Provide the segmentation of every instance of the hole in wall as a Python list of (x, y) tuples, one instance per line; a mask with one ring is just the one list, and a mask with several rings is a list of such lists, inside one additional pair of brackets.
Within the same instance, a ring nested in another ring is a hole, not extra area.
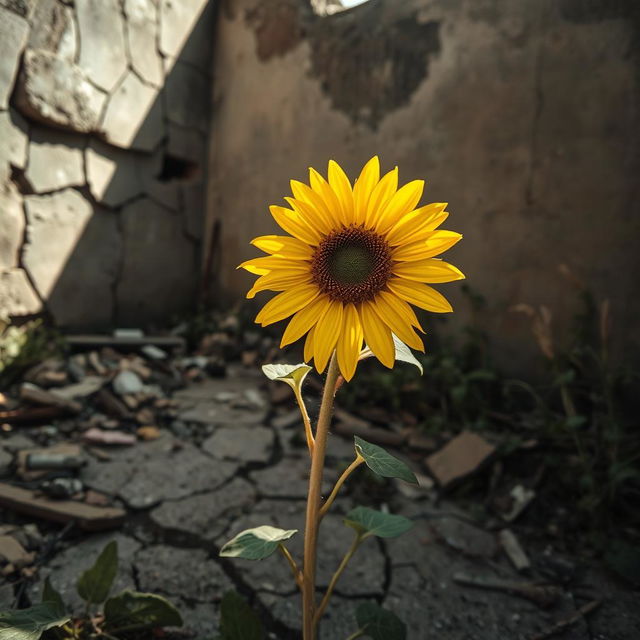
[(330, 16), (366, 3), (372, 0), (310, 0), (311, 6), (315, 14), (322, 17)]
[(165, 154), (163, 158), (162, 167), (157, 179), (161, 182), (182, 181), (187, 181), (196, 177), (199, 172), (199, 164), (169, 154)]

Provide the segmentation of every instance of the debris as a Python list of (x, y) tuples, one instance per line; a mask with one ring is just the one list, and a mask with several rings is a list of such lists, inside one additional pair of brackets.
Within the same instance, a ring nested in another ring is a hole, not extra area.
[(81, 481), (76, 478), (61, 477), (48, 480), (46, 480), (41, 483), (39, 487), (42, 492), (49, 497), (55, 499), (68, 499), (82, 492), (84, 487)]
[(69, 400), (87, 397), (98, 391), (106, 382), (102, 377), (94, 376), (85, 376), (81, 382), (56, 389), (55, 394)]
[(59, 406), (51, 406), (47, 407), (41, 407), (35, 408), (31, 407), (27, 407), (6, 411), (0, 411), (0, 423), (6, 423), (11, 425), (28, 424), (36, 424), (50, 421), (51, 420), (66, 415), (68, 412), (66, 408)]
[(401, 446), (405, 440), (405, 436), (388, 430), (374, 427), (366, 421), (353, 415), (342, 409), (336, 408), (335, 412), (335, 416), (339, 421), (332, 428), (333, 432), (346, 437), (358, 436), (372, 443), (382, 445), (397, 447)]
[(409, 436), (407, 442), (408, 446), (412, 449), (420, 451), (431, 452), (436, 450), (438, 445), (435, 439), (418, 432), (412, 431)]
[(511, 522), (518, 518), (535, 497), (535, 491), (526, 488), (522, 485), (517, 485), (511, 490), (510, 494), (512, 501), (511, 507), (509, 511), (501, 516), (506, 522)]
[(68, 380), (67, 372), (62, 369), (63, 365), (62, 361), (56, 359), (50, 358), (30, 368), (24, 375), (24, 380), (38, 386), (47, 388), (50, 387), (64, 385)]
[(154, 345), (149, 344), (142, 346), (140, 350), (145, 356), (151, 360), (156, 360), (158, 361), (167, 359), (168, 355), (167, 352), (161, 349)]
[(13, 565), (15, 569), (19, 569), (32, 563), (35, 558), (35, 553), (29, 553), (24, 548), (14, 537), (7, 535), (2, 535), (0, 538), (0, 560), (2, 560)]
[(106, 388), (102, 388), (96, 395), (96, 402), (107, 414), (120, 419), (131, 419), (132, 415), (122, 401), (115, 396)]
[(112, 383), (113, 389), (118, 395), (122, 396), (139, 393), (143, 390), (144, 386), (138, 374), (130, 370), (124, 370), (117, 374)]
[(31, 453), (26, 456), (26, 468), (29, 470), (55, 470), (76, 469), (82, 467), (86, 462), (83, 456), (65, 453), (42, 451), (44, 452)]
[(105, 346), (109, 346), (118, 348), (127, 347), (138, 347), (148, 345), (169, 349), (173, 348), (184, 349), (186, 345), (185, 339), (179, 336), (148, 336), (141, 333), (143, 332), (136, 332), (136, 334), (120, 335), (116, 335), (112, 336), (87, 334), (66, 336), (65, 340), (71, 347), (80, 348), (97, 348)]
[(521, 571), (531, 568), (531, 564), (514, 533), (509, 529), (504, 529), (499, 532), (498, 536), (500, 543), (516, 570)]
[[(298, 424), (302, 425), (302, 419), (299, 408), (295, 408), (288, 412), (274, 417), (271, 421), (272, 426), (277, 429), (285, 429)], [(291, 389), (286, 385), (277, 385), (286, 389)], [(276, 385), (271, 385), (275, 387)]]
[(36, 492), (2, 483), (0, 483), (0, 506), (43, 519), (65, 523), (76, 521), (79, 527), (85, 530), (94, 531), (113, 528), (121, 525), (124, 521), (126, 513), (123, 509), (108, 507), (99, 507), (74, 501), (55, 501), (48, 498), (38, 496)]
[(146, 426), (143, 426), (137, 429), (136, 433), (142, 440), (146, 441), (155, 440), (161, 436), (160, 430), (155, 426), (150, 425)]
[(31, 383), (25, 382), (20, 386), (20, 398), (34, 404), (56, 406), (61, 407), (73, 413), (81, 413), (82, 407), (80, 404), (63, 396), (59, 395), (55, 392), (42, 389)]
[(258, 351), (254, 350), (250, 350), (246, 351), (243, 351), (241, 357), (242, 365), (245, 367), (253, 367), (257, 362), (259, 355)]
[(262, 395), (258, 390), (251, 388), (244, 390), (244, 396), (249, 404), (252, 408), (262, 409), (266, 407), (266, 403)]
[(106, 376), (108, 373), (108, 369), (105, 367), (96, 351), (91, 351), (88, 355), (88, 359), (89, 363), (95, 371), (97, 373), (102, 376)]
[(441, 487), (445, 488), (479, 470), (490, 458), (495, 453), (495, 448), (482, 437), (469, 431), (464, 431), (453, 439), (443, 448), (427, 458), (426, 463), (429, 469)]
[(111, 430), (107, 431), (94, 427), (83, 433), (83, 440), (91, 444), (120, 445), (129, 446), (135, 444), (136, 440), (136, 436), (121, 431)]
[(494, 535), (455, 517), (446, 516), (436, 519), (430, 523), (430, 528), (434, 534), (448, 546), (453, 549), (469, 557), (481, 557), (490, 558), (496, 555), (498, 548)]
[(593, 611), (601, 604), (602, 600), (593, 600), (579, 608), (574, 615), (558, 622), (554, 625), (541, 633), (531, 637), (529, 640), (544, 640), (560, 633), (570, 626), (574, 624)]
[(521, 597), (531, 601), (543, 608), (548, 608), (553, 606), (562, 596), (562, 590), (554, 585), (542, 585), (531, 583), (525, 583), (488, 577), (474, 576), (463, 573), (454, 573), (453, 578), (454, 582), (467, 586), (475, 587), (484, 589), (500, 591)]

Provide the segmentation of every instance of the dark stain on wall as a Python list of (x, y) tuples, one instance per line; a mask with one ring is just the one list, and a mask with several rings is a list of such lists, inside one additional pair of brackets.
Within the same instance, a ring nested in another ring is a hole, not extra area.
[(297, 46), (303, 37), (303, 31), (297, 6), (286, 1), (262, 2), (246, 13), (246, 22), (254, 30), (256, 38), (256, 51), (258, 58), (262, 61), (266, 61), (275, 56), (282, 56)]

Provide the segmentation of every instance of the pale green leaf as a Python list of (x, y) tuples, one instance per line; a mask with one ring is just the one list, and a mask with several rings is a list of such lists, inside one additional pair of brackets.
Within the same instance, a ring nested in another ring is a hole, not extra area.
[(386, 538), (398, 537), (410, 529), (414, 524), (405, 517), (386, 513), (365, 507), (359, 506), (350, 511), (346, 516), (344, 521), (346, 525), (354, 529), (364, 538), (371, 536), (376, 536)]
[(81, 598), (87, 602), (97, 604), (104, 602), (108, 596), (111, 587), (116, 575), (118, 563), (117, 542), (113, 541), (106, 545), (93, 566), (82, 574), (77, 582), (77, 591)]
[(313, 369), (309, 365), (302, 363), (297, 365), (279, 364), (270, 364), (261, 366), (263, 373), (271, 380), (277, 380), (285, 382), (294, 389), (300, 389), (307, 375)]
[(63, 625), (69, 621), (70, 617), (53, 602), (44, 602), (25, 609), (8, 611), (0, 614), (0, 639), (5, 640), (38, 640), (43, 632), (54, 627)]
[(372, 602), (367, 602), (359, 605), (356, 611), (356, 617), (358, 625), (365, 633), (365, 635), (375, 640), (406, 640), (407, 634), (406, 625), (392, 612), (387, 610)]
[[(423, 367), (406, 344), (401, 341), (395, 334), (392, 334), (395, 350), (395, 360), (407, 363), (412, 364), (419, 369), (422, 375), (424, 372)], [(360, 352), (360, 359), (371, 357), (374, 355), (369, 347), (367, 346)]]
[(224, 594), (221, 603), (220, 625), (223, 640), (262, 640), (264, 635), (261, 623), (259, 619), (246, 602), (240, 595), (233, 591), (230, 591)]
[(139, 592), (131, 590), (126, 590), (106, 600), (104, 608), (104, 628), (111, 634), (116, 634), (119, 630), (138, 631), (159, 627), (172, 626), (182, 626), (183, 622), (180, 614), (176, 608), (165, 598), (156, 594)]
[(362, 457), (369, 468), (378, 475), (385, 477), (399, 478), (409, 483), (418, 485), (417, 478), (407, 465), (402, 461), (394, 457), (381, 447), (368, 442), (357, 436), (354, 437), (356, 453)]
[(266, 525), (259, 527), (245, 530), (241, 532), (223, 546), (220, 552), (220, 556), (225, 557), (236, 557), (253, 560), (260, 560), (269, 557), (278, 548), (279, 544), (293, 536), (298, 530), (284, 530)]

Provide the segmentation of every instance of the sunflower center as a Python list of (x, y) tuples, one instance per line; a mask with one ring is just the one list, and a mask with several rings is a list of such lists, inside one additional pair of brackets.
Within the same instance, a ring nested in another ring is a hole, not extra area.
[(351, 226), (326, 236), (316, 250), (312, 260), (312, 276), (319, 289), (332, 299), (345, 303), (358, 303), (371, 299), (386, 285), (391, 269), (391, 256), (389, 246), (383, 238), (360, 226)]

